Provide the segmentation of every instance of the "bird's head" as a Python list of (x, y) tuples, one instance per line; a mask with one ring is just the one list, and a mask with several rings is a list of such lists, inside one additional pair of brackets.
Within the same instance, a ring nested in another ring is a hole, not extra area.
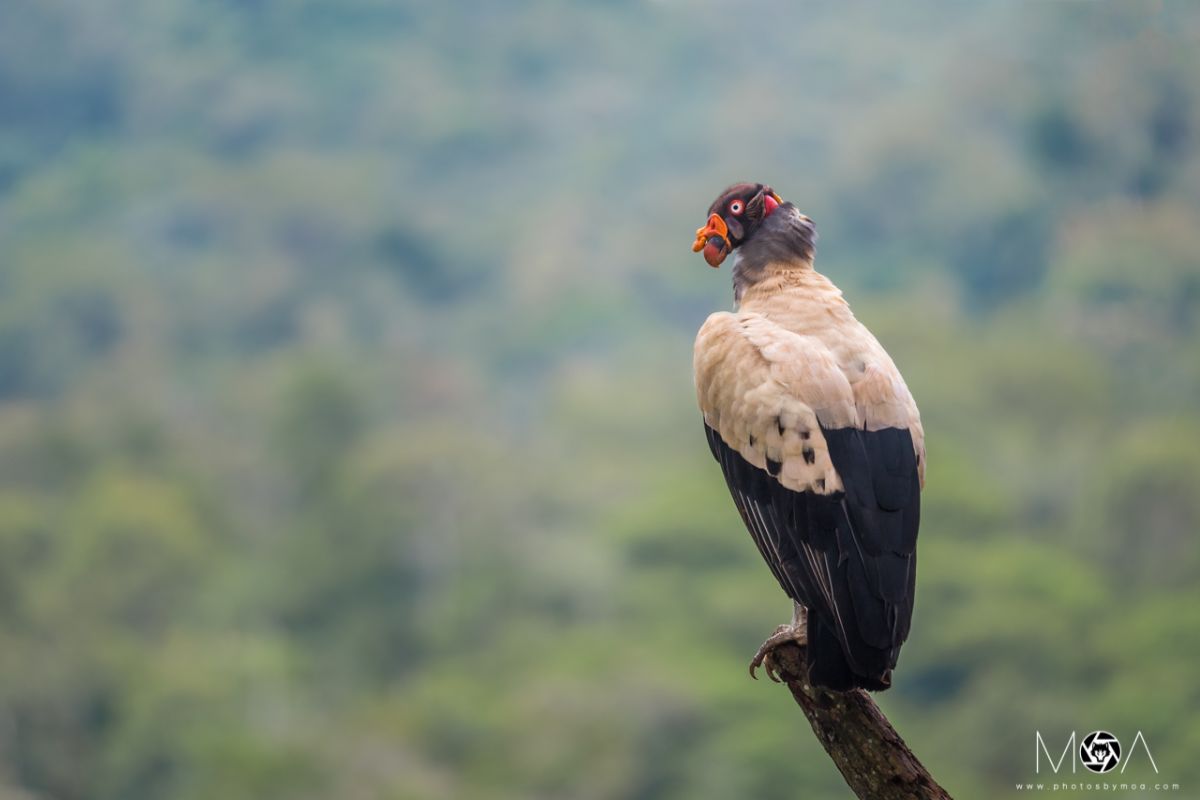
[(731, 252), (751, 238), (766, 219), (784, 202), (769, 186), (760, 183), (737, 183), (722, 192), (709, 208), (709, 216), (706, 224), (697, 230), (692, 252), (703, 252), (704, 258), (711, 267), (717, 268)]

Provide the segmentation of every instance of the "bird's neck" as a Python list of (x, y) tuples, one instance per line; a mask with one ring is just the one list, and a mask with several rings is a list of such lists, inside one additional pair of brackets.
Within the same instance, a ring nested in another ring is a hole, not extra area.
[(785, 271), (812, 272), (816, 232), (811, 220), (790, 203), (786, 203), (765, 219), (753, 236), (736, 250), (736, 258), (733, 270), (734, 301), (741, 303), (744, 295), (762, 282), (769, 281), (777, 274)]

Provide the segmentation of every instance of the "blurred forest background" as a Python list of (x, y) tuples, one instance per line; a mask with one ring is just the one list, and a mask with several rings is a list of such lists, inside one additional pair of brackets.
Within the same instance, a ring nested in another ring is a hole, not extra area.
[[(728, 270), (713, 272), (688, 247), (715, 193), (735, 179), (768, 181), (818, 222), (819, 261), (897, 360), (922, 408), (930, 455), (915, 627), (883, 707), (938, 778), (960, 798), (1006, 798), (1033, 776), (1036, 729), (1051, 743), (1103, 727), (1127, 742), (1141, 729), (1165, 779), (1200, 792), (1200, 543), (1200, 8), (1191, 2), (791, 2), (434, 3), (381, 0), (2, 0), (0, 21), (0, 799), (396, 798), (721, 800), (849, 797), (785, 690), (746, 677), (751, 652), (790, 611), (743, 529), (704, 442), (691, 384), (691, 337), (709, 312), (731, 306)], [(1156, 777), (1136, 761), (1125, 777)]]

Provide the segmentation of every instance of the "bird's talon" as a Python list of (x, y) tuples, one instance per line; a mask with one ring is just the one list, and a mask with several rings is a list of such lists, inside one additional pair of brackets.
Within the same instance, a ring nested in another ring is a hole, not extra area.
[(806, 643), (806, 632), (804, 627), (787, 625), (780, 625), (762, 644), (751, 661), (749, 668), (751, 677), (757, 680), (756, 670), (759, 666), (763, 667), (771, 681), (778, 683), (784, 683), (772, 656), (775, 648), (787, 642), (794, 642), (802, 646)]

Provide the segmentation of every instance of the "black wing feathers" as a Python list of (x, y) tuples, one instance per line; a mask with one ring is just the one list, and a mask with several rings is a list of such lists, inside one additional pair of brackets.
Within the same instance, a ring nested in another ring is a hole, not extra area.
[(862, 559), (863, 571), (868, 582), (887, 606), (882, 618), (865, 609), (864, 630), (876, 643), (889, 637), (897, 652), (909, 631), (915, 588), (915, 549), (920, 516), (920, 483), (911, 434), (907, 429), (887, 428), (876, 431), (865, 431), (857, 428), (823, 429), (833, 464), (842, 477), (846, 492), (844, 506), (855, 533), (855, 539), (870, 557)]
[(909, 632), (915, 581), (915, 544), (919, 515), (919, 481), (911, 434), (906, 430), (823, 429), (833, 465), (843, 480), (844, 493), (795, 492), (782, 486), (769, 471), (754, 467), (706, 425), (706, 433), (713, 455), (720, 464), (737, 507), (762, 556), (787, 595), (809, 609), (808, 654), (811, 680), (828, 688), (887, 688), (900, 646)]
[(755, 468), (722, 442), (718, 433), (706, 424), (705, 430), (712, 454), (720, 465), (737, 508), (760, 553), (785, 592), (791, 596), (794, 590), (783, 573), (779, 560), (773, 551), (752, 510), (752, 504), (745, 496), (740, 486), (753, 484), (752, 476), (746, 472)]

